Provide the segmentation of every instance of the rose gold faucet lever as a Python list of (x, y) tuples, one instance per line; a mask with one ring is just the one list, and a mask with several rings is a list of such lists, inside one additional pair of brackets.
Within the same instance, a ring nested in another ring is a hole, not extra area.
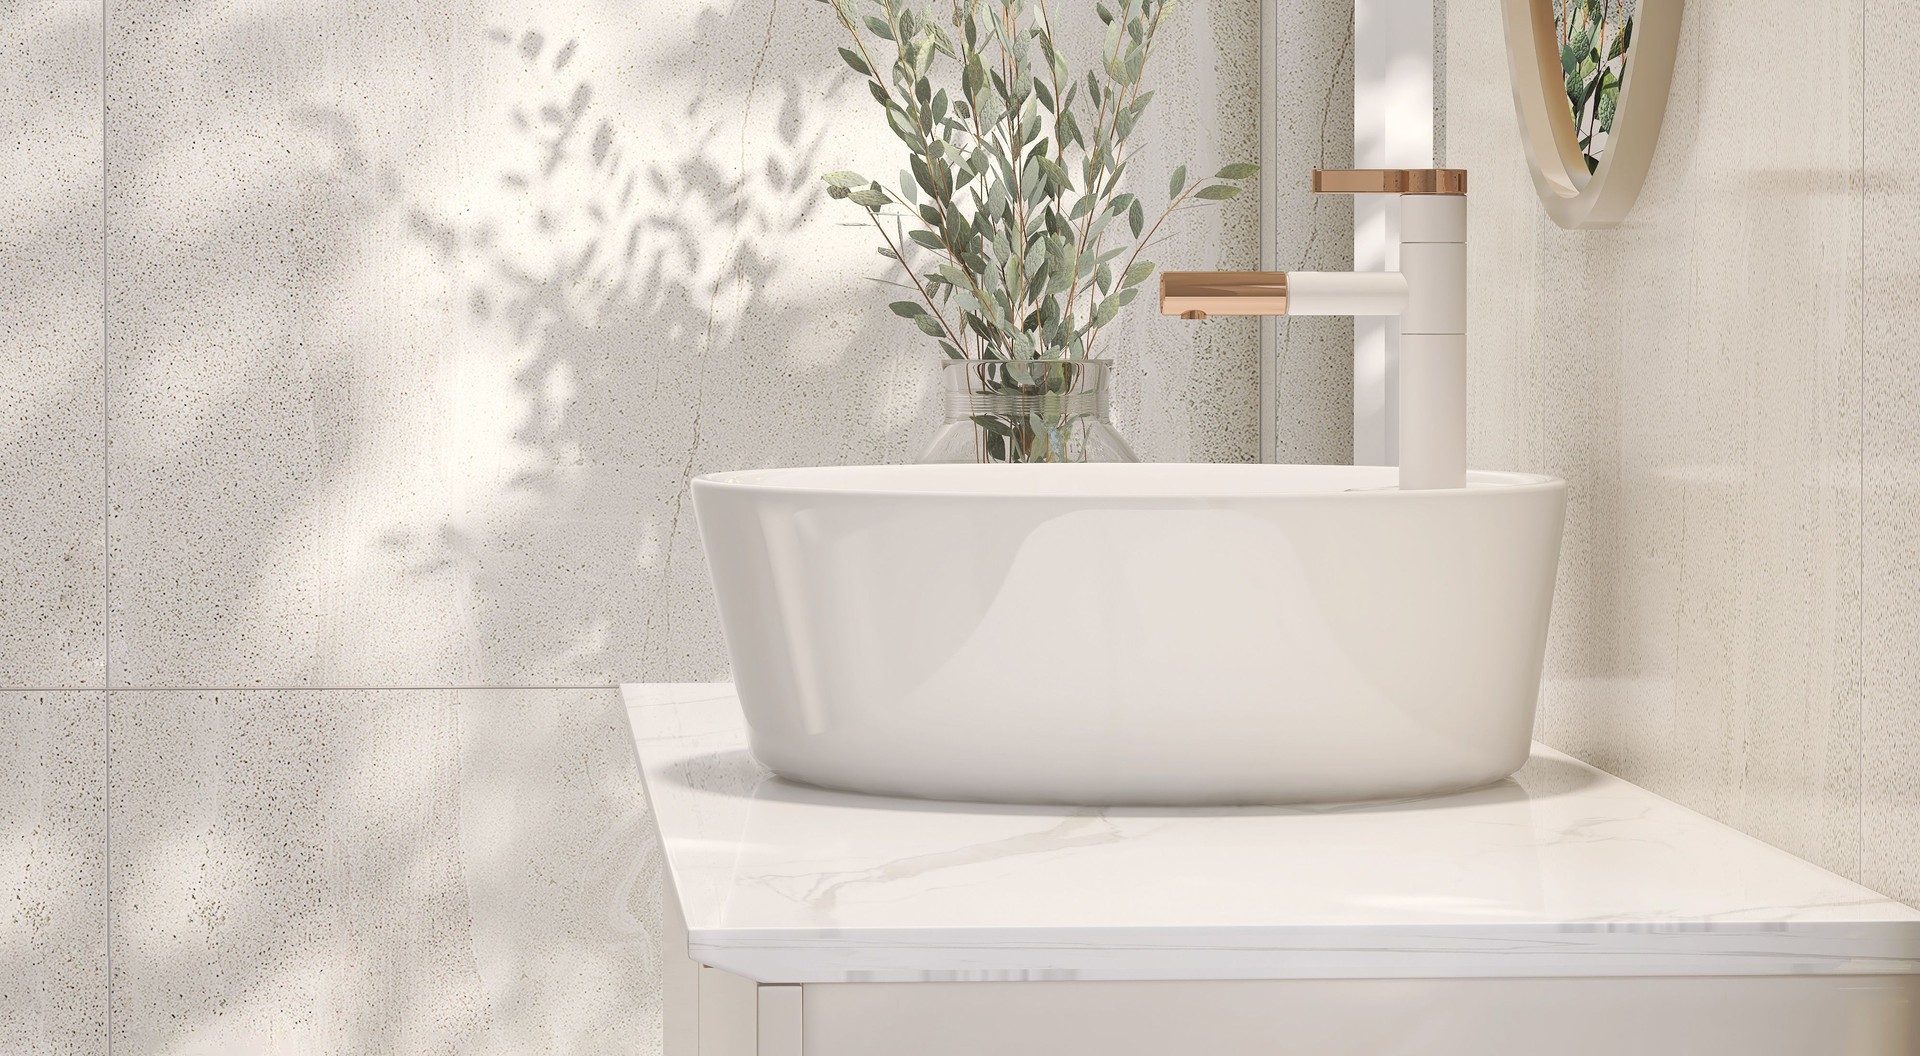
[(1385, 194), (1464, 195), (1467, 189), (1467, 171), (1462, 169), (1372, 169), (1336, 170), (1314, 169), (1312, 187), (1315, 194)]

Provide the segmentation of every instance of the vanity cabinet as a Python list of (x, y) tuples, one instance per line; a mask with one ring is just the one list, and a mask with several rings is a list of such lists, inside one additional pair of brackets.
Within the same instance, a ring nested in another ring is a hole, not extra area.
[(665, 1023), (668, 1056), (1254, 1056), (1915, 1056), (1920, 1053), (1920, 912), (1544, 747), (1509, 781), (1468, 792), (1401, 802), (1294, 807), (1108, 810), (920, 802), (825, 791), (777, 780), (751, 759), (738, 705), (727, 685), (626, 686), (627, 709), (667, 869)]

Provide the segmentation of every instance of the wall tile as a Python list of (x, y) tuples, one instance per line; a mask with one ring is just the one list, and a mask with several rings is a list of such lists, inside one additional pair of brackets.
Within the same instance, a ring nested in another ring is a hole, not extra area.
[(1920, 905), (1920, 585), (1920, 367), (1913, 353), (1913, 333), (1920, 323), (1920, 184), (1914, 172), (1920, 145), (1920, 105), (1901, 83), (1900, 72), (1920, 38), (1907, 7), (1868, 0), (1866, 84), (1864, 251), (1865, 301), (1865, 368), (1862, 375), (1865, 408), (1864, 555), (1865, 698), (1862, 722), (1863, 778), (1861, 869), (1865, 883)]
[(8, 8), (9, 31), (0, 42), (0, 128), (8, 129), (7, 149), (0, 154), (0, 385), (0, 496), (0, 666), (0, 687), (101, 687), (105, 682), (104, 599), (103, 425), (100, 4), (34, 0)]
[(488, 690), (464, 691), (123, 692), (112, 695), (113, 1045), (118, 1055), (283, 1051), (412, 1053), (650, 1052), (657, 1046), (657, 859), (616, 691)]
[(1553, 226), (1537, 203), (1519, 147), (1496, 6), (1448, 4), (1448, 162), (1473, 170), (1471, 448), (1475, 465), (1556, 472), (1571, 481), (1568, 528), (1538, 732), (1545, 740), (1824, 865), (1857, 875), (1860, 846), (1860, 328), (1860, 4), (1814, 5), (1704, 0), (1688, 4), (1679, 64), (1659, 151), (1635, 213), (1618, 229), (1572, 233)]
[[(1264, 202), (1273, 249), (1271, 269), (1349, 271), (1353, 268), (1352, 198), (1311, 194), (1311, 169), (1350, 167), (1354, 140), (1352, 5), (1289, 4), (1278, 19), (1268, 60), (1274, 119), (1272, 168), (1263, 175)], [(1282, 463), (1352, 463), (1352, 426), (1354, 326), (1350, 317), (1283, 317), (1263, 322), (1274, 379), (1274, 461)]]
[[(115, 160), (107, 210), (113, 298), (112, 540), (115, 677), (126, 686), (562, 684), (723, 676), (727, 665), (684, 485), (690, 474), (726, 467), (907, 460), (933, 427), (934, 355), (915, 330), (879, 307), (873, 237), (853, 207), (824, 199), (817, 173), (847, 166), (885, 173), (898, 162), (859, 86), (832, 58), (838, 30), (821, 7), (761, 0), (729, 9), (491, 0), (394, 10), (342, 3), (238, 9), (132, 0), (112, 12), (107, 138)], [(1115, 329), (1112, 353), (1123, 367), (1115, 418), (1146, 458), (1249, 459), (1256, 453), (1254, 328), (1243, 320), (1191, 328), (1138, 310)], [(1134, 165), (1145, 175), (1188, 160), (1197, 172), (1256, 154), (1257, 0), (1186, 4), (1159, 52), (1154, 131)], [(1158, 259), (1165, 266), (1250, 266), (1257, 257), (1256, 204), (1253, 197), (1177, 221)]]
[(0, 1051), (15, 1056), (104, 1053), (106, 1044), (106, 786), (105, 694), (98, 692), (0, 693)]

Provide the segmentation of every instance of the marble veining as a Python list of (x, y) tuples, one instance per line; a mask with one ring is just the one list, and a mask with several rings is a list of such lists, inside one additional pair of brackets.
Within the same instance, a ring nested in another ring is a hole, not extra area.
[(624, 702), (694, 958), (766, 982), (911, 981), (962, 979), (1172, 979), (1920, 973), (1920, 912), (1541, 745), (1513, 779), (1466, 793), (1401, 801), (1292, 807), (1090, 809), (949, 803), (860, 796), (780, 780), (753, 760), (733, 688), (723, 684), (627, 685)]

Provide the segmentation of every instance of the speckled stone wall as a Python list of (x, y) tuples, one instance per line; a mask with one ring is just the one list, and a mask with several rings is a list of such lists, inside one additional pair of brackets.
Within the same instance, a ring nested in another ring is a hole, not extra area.
[[(872, 238), (857, 211), (820, 195), (817, 174), (845, 166), (887, 172), (891, 138), (838, 60), (826, 11), (802, 0), (626, 4), (597, 0), (400, 3), (26, 0), (0, 44), (0, 174), (0, 677), (0, 1051), (154, 1053), (646, 1053), (657, 1049), (656, 863), (613, 684), (726, 676), (685, 480), (708, 469), (909, 459), (934, 426), (934, 355), (917, 332), (885, 311)], [(1343, 266), (1346, 221), (1305, 196), (1304, 172), (1351, 141), (1347, 7), (1338, 0), (1278, 0), (1273, 88), (1285, 117), (1269, 143), (1272, 192), (1183, 217), (1157, 256), (1168, 267), (1255, 266), (1263, 202), (1279, 230), (1277, 254)], [(1115, 328), (1117, 423), (1148, 459), (1246, 460), (1257, 455), (1257, 326), (1246, 319), (1183, 325), (1138, 309)], [(1150, 201), (1177, 160), (1201, 170), (1261, 156), (1261, 0), (1188, 0), (1155, 55), (1157, 97), (1137, 171)], [(1285, 378), (1276, 435), (1283, 457), (1341, 460), (1348, 444), (1347, 335), (1318, 319), (1278, 344)]]
[(1569, 478), (1571, 506), (1539, 732), (1548, 742), (1884, 892), (1920, 904), (1920, 425), (1920, 373), (1910, 347), (1919, 321), (1920, 219), (1913, 174), (1920, 159), (1920, 110), (1899, 80), (1920, 33), (1904, 4), (1876, 0), (1810, 5), (1779, 0), (1689, 0), (1669, 109), (1657, 156), (1634, 214), (1616, 230), (1564, 232), (1544, 217), (1525, 169), (1506, 77), (1497, 4), (1448, 4), (1447, 163), (1472, 170), (1471, 453), (1476, 465), (1544, 470)]

